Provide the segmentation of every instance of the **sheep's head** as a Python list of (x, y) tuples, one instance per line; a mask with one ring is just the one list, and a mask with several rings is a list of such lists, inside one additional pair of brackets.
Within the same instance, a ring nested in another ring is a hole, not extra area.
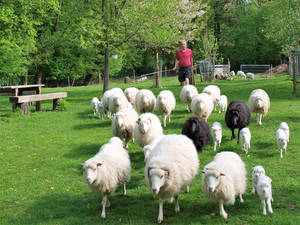
[(150, 131), (151, 125), (151, 119), (146, 117), (140, 117), (137, 121), (138, 128), (141, 133), (144, 134), (148, 133), (149, 129)]
[(121, 105), (121, 99), (118, 97), (114, 97), (113, 100), (114, 105), (119, 106)]
[(257, 109), (259, 109), (263, 108), (263, 100), (261, 98), (257, 98), (256, 100), (255, 98), (255, 105)]
[(265, 172), (265, 171), (263, 167), (261, 166), (255, 166), (254, 168), (253, 166), (252, 176), (253, 178), (258, 179), (259, 176), (266, 173)]
[(289, 131), (289, 128), (286, 122), (281, 122), (279, 128), (286, 131)]
[(239, 111), (235, 110), (232, 110), (230, 114), (230, 119), (233, 123), (234, 126), (237, 126), (239, 121), (240, 114)]
[(98, 170), (97, 170), (99, 166), (102, 166), (102, 163), (98, 162), (94, 162), (90, 161), (91, 162), (86, 162), (79, 165), (84, 169), (84, 176), (86, 180), (87, 183), (90, 184), (94, 183), (94, 182), (96, 179)]
[(222, 128), (218, 126), (214, 126), (216, 127), (212, 127), (212, 132), (214, 136), (217, 136), (222, 130)]
[(202, 171), (204, 178), (206, 182), (207, 187), (206, 187), (209, 192), (214, 192), (216, 188), (219, 184), (221, 180), (221, 177), (226, 175), (223, 173), (218, 171), (217, 169), (213, 168), (204, 168), (206, 169)]
[(155, 168), (149, 167), (148, 170), (148, 176), (151, 181), (151, 188), (154, 195), (158, 195), (161, 188), (162, 187), (166, 184), (165, 183), (169, 176), (169, 170), (166, 168)]
[(261, 189), (263, 193), (268, 193), (270, 191), (271, 187), (272, 178), (271, 180), (270, 178), (266, 176), (262, 176), (259, 181), (258, 185), (260, 189)]
[(194, 95), (193, 91), (190, 90), (186, 92), (186, 99), (191, 102), (194, 96)]
[(168, 101), (166, 97), (164, 96), (159, 96), (158, 100), (158, 104), (159, 103), (163, 105), (167, 104), (167, 100)]
[(115, 115), (115, 117), (116, 123), (119, 128), (123, 128), (125, 125), (124, 120), (125, 122), (125, 117), (124, 119), (125, 115), (123, 113), (119, 112)]

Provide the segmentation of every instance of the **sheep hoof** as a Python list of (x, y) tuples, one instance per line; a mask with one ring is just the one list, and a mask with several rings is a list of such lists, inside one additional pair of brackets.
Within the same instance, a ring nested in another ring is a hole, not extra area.
[(179, 207), (175, 207), (175, 212), (178, 213), (180, 212), (180, 208)]
[(101, 216), (104, 220), (106, 217), (106, 215), (105, 214), (101, 214)]
[(163, 221), (163, 219), (158, 219), (158, 224), (161, 224)]
[(226, 223), (228, 223), (228, 216), (224, 217), (225, 224)]

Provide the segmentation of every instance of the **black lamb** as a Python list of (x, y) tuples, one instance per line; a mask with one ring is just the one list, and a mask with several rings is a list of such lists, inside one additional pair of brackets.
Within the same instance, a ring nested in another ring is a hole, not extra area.
[(186, 135), (188, 137), (192, 140), (193, 140), (195, 146), (198, 152), (202, 152), (202, 148), (209, 142), (210, 138), (210, 128), (206, 121), (202, 118), (198, 116), (191, 116), (184, 124), (182, 130), (182, 134)]
[(239, 138), (240, 130), (246, 127), (250, 124), (251, 116), (250, 110), (249, 109), (247, 105), (242, 101), (241, 101), (238, 100), (230, 102), (230, 103), (227, 109), (225, 117), (226, 126), (232, 130), (232, 138), (230, 139), (234, 139), (235, 138), (234, 129), (237, 128), (238, 128), (238, 135), (237, 142), (239, 145)]

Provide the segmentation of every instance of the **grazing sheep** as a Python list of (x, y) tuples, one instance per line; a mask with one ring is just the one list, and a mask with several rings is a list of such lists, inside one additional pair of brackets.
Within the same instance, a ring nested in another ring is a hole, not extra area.
[(159, 113), (163, 115), (163, 126), (166, 127), (166, 122), (167, 116), (169, 119), (169, 123), (171, 120), (171, 112), (175, 109), (176, 103), (175, 97), (174, 96), (172, 92), (168, 90), (163, 90), (165, 91), (161, 91), (158, 96), (156, 102), (156, 106)]
[(113, 89), (106, 91), (103, 96), (102, 99), (105, 112), (107, 114), (108, 118), (112, 119), (111, 118), (111, 114), (109, 110), (109, 102), (112, 95), (116, 93), (122, 95), (120, 94), (124, 94), (123, 93), (122, 89), (118, 88), (113, 88)]
[(240, 135), (242, 146), (242, 150), (247, 154), (248, 154), (248, 150), (250, 149), (251, 136), (251, 132), (250, 132), (249, 128), (246, 127), (242, 129), (241, 128)]
[(210, 130), (209, 126), (205, 120), (198, 116), (192, 116), (185, 122), (182, 129), (182, 133), (191, 139), (196, 147), (197, 151), (199, 151), (201, 152), (203, 147), (209, 142), (210, 138)]
[(102, 206), (102, 212), (101, 217), (104, 218), (106, 217), (105, 208), (110, 206), (110, 203), (107, 197), (114, 193), (118, 185), (123, 184), (123, 192), (126, 196), (126, 182), (128, 182), (130, 178), (130, 171), (131, 171), (129, 155), (122, 145), (122, 141), (116, 137), (112, 137), (108, 143), (102, 146), (97, 154), (80, 165), (84, 170), (84, 176), (88, 185), (94, 193), (103, 193)]
[(237, 74), (237, 76), (240, 76), (242, 78), (246, 78), (246, 74), (242, 71), (238, 71)]
[(191, 110), (191, 103), (194, 97), (198, 95), (198, 91), (196, 87), (192, 85), (186, 85), (181, 89), (180, 96), (180, 100), (187, 105), (187, 109), (189, 113)]
[(254, 76), (255, 77), (253, 73), (246, 73), (246, 77), (250, 80), (254, 80)]
[(162, 135), (163, 133), (163, 129), (160, 122), (159, 118), (155, 115), (151, 113), (145, 113), (141, 115), (140, 116), (137, 121), (134, 130), (134, 138), (137, 144), (142, 147), (149, 144), (152, 140), (152, 139), (158, 135)]
[(210, 199), (218, 203), (220, 210), (220, 214), (226, 221), (228, 218), (228, 216), (224, 209), (224, 204), (234, 204), (236, 196), (239, 196), (241, 202), (243, 202), (242, 194), (246, 191), (246, 177), (247, 173), (245, 168), (245, 164), (237, 154), (233, 152), (221, 152), (215, 156), (213, 161), (208, 164), (204, 167), (202, 178), (202, 189), (205, 195)]
[(136, 93), (135, 105), (137, 109), (140, 113), (152, 112), (154, 110), (156, 102), (156, 99), (154, 95), (151, 90), (141, 89), (143, 90), (139, 90), (137, 94)]
[[(270, 100), (268, 95), (264, 90), (260, 89), (256, 89), (251, 92), (248, 103), (249, 108), (251, 112), (255, 112), (256, 114), (256, 119), (260, 126), (261, 124), (262, 126), (262, 117), (263, 117), (267, 114), (270, 107)], [(257, 115), (259, 114), (259, 120), (257, 116)]]
[(191, 103), (191, 109), (194, 114), (201, 117), (207, 121), (208, 118), (214, 109), (214, 104), (212, 98), (206, 93), (203, 93), (199, 94), (195, 97), (193, 99)]
[(233, 77), (235, 76), (235, 71), (232, 70), (230, 73), (230, 76)]
[(146, 164), (144, 171), (145, 179), (148, 187), (154, 194), (159, 196), (159, 206), (158, 223), (163, 222), (163, 203), (165, 198), (170, 198), (175, 197), (175, 213), (180, 211), (178, 200), (178, 197), (181, 190), (185, 190), (186, 188), (194, 178), (197, 173), (199, 165), (199, 161), (197, 152), (193, 143), (189, 138), (184, 135), (165, 135), (160, 139), (151, 152)]
[(93, 97), (92, 101), (91, 102), (92, 107), (94, 115), (94, 117), (97, 113), (98, 115), (98, 107), (97, 107), (100, 102), (98, 98), (97, 97)]
[(217, 100), (217, 104), (219, 107), (219, 113), (221, 113), (221, 111), (224, 112), (226, 111), (228, 102), (227, 97), (225, 95), (221, 95)]
[(289, 142), (289, 135), (290, 137), (289, 127), (287, 123), (285, 122), (281, 122), (279, 126), (279, 130), (280, 129), (284, 130), (285, 133), (287, 138), (287, 142)]
[(126, 88), (124, 92), (125, 95), (129, 103), (130, 102), (134, 107), (135, 103), (136, 95), (139, 90), (137, 88), (133, 87), (128, 87), (130, 88)]
[(128, 142), (133, 139), (133, 134), (134, 128), (138, 119), (138, 115), (136, 111), (133, 109), (128, 108), (120, 111), (115, 114), (113, 119), (112, 122), (112, 131), (113, 135), (118, 137), (121, 139), (125, 138), (125, 148), (128, 148)]
[(160, 140), (164, 135), (158, 135), (154, 137), (149, 144), (144, 146), (143, 148), (144, 156), (144, 162), (148, 162), (147, 161), (152, 150), (155, 146)]
[(232, 130), (232, 138), (230, 139), (234, 139), (235, 138), (234, 129), (236, 128), (240, 129), (238, 131), (238, 135), (237, 142), (239, 145), (239, 136), (240, 130), (249, 125), (251, 120), (251, 116), (250, 111), (248, 107), (244, 102), (237, 100), (236, 101), (232, 101), (229, 105), (226, 112), (225, 118), (226, 126)]
[(273, 213), (272, 206), (273, 199), (272, 194), (272, 179), (269, 177), (263, 174), (259, 176), (257, 186), (257, 192), (261, 200), (261, 202), (263, 209), (263, 215), (266, 215), (266, 203), (268, 207), (268, 212), (272, 214)]
[(112, 115), (120, 111), (128, 108), (129, 106), (129, 104), (126, 97), (122, 92), (122, 94), (118, 93), (115, 93), (111, 95), (109, 101), (109, 111)]
[(216, 151), (216, 147), (219, 146), (220, 146), (222, 139), (222, 127), (221, 123), (217, 122), (214, 122), (211, 129), (212, 131), (212, 135), (214, 142), (214, 151)]
[(283, 155), (282, 156), (283, 149), (286, 154), (287, 143), (288, 141), (285, 131), (282, 129), (278, 129), (276, 133), (276, 136), (277, 144), (280, 150), (280, 156), (282, 159)]
[(214, 108), (216, 108), (217, 104), (217, 99), (220, 98), (220, 94), (221, 92), (219, 87), (215, 85), (210, 85), (206, 86), (203, 90), (202, 93), (207, 93), (212, 99), (214, 104)]
[(253, 195), (255, 194), (255, 190), (257, 190), (257, 185), (258, 179), (260, 175), (265, 174), (265, 171), (263, 167), (261, 166), (256, 166), (252, 168), (252, 189), (251, 194)]

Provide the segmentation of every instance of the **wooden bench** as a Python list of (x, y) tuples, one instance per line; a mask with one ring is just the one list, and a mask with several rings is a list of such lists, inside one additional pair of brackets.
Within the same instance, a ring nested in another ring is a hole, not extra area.
[[(67, 96), (67, 92), (60, 92), (56, 93), (42, 94), (35, 95), (13, 96), (9, 98), (9, 100), (12, 104), (12, 109), (14, 113), (18, 107), (19, 108), (23, 111), (25, 116), (28, 117), (29, 115), (28, 106), (30, 101), (31, 102), (37, 102), (47, 100), (53, 100), (53, 110), (55, 110), (57, 105), (61, 99), (68, 97)], [(40, 110), (40, 106), (36, 106), (36, 111), (38, 111)]]

